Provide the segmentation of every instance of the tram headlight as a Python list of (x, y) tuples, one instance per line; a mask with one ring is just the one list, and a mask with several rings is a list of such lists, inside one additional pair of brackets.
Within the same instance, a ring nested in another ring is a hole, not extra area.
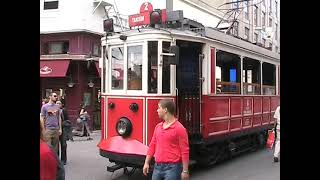
[(130, 120), (124, 117), (120, 118), (116, 125), (116, 129), (118, 134), (123, 137), (126, 137), (130, 135), (132, 131), (132, 125)]

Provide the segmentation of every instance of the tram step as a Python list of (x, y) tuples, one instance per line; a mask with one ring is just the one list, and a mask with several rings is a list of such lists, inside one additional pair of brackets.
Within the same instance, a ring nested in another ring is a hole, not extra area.
[(109, 165), (107, 168), (108, 173), (109, 172), (113, 172), (123, 167), (121, 166), (123, 165), (117, 164), (110, 167)]

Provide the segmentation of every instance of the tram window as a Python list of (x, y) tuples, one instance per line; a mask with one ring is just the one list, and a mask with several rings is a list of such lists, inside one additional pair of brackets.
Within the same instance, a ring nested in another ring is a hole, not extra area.
[[(162, 93), (170, 93), (170, 66), (168, 56), (162, 56), (163, 58), (162, 76)], [(163, 53), (167, 53), (169, 52), (170, 42), (163, 42), (162, 45), (162, 51)]]
[(128, 90), (142, 90), (142, 45), (137, 45), (139, 46), (129, 46), (128, 48), (127, 55), (128, 63), (127, 76)]
[(251, 59), (246, 57), (244, 58), (243, 59), (243, 93), (246, 95), (260, 95), (261, 93), (261, 79), (260, 62), (257, 60)]
[(276, 82), (276, 69), (275, 65), (268, 63), (263, 63), (262, 66), (262, 70), (263, 76), (262, 74), (263, 84), (262, 88), (264, 96), (265, 95), (275, 95), (276, 85), (275, 80)]
[(123, 73), (124, 69), (123, 52), (123, 47), (116, 47), (118, 48), (113, 48), (111, 52), (111, 65), (112, 73), (111, 71), (112, 79), (112, 84), (111, 88), (114, 90), (118, 90), (123, 89)]
[(217, 90), (215, 91), (219, 94), (240, 94), (240, 58), (238, 55), (222, 51), (221, 50), (217, 52), (217, 56), (216, 77), (216, 84)]
[(157, 82), (158, 64), (158, 41), (149, 41), (148, 44), (148, 93), (157, 93)]

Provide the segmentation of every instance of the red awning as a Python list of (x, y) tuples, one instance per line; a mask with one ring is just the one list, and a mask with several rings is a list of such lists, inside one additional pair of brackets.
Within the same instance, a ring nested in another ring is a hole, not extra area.
[(100, 77), (101, 77), (101, 69), (99, 67), (99, 62), (95, 62), (96, 67)]
[(70, 61), (71, 60), (40, 60), (40, 77), (65, 77), (67, 72)]

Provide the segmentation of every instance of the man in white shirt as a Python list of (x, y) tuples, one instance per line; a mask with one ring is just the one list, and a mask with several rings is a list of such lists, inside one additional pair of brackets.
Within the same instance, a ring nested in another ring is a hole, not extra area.
[(274, 118), (276, 118), (275, 128), (274, 128), (276, 135), (275, 143), (274, 158), (274, 162), (279, 162), (280, 148), (280, 105), (279, 105), (276, 110), (274, 116)]

